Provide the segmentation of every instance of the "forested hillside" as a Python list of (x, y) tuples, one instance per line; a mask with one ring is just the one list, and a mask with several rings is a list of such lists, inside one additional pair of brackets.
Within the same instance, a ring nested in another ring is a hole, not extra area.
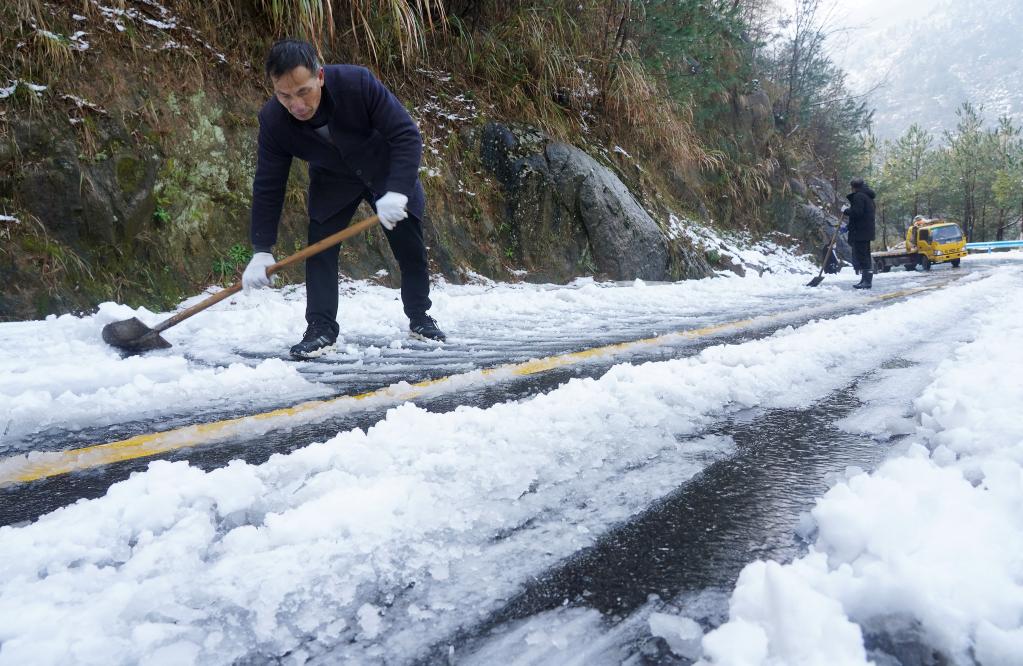
[(966, 101), (983, 110), (991, 119), (1009, 115), (1018, 125), (1023, 119), (1023, 46), (1018, 38), (1023, 26), (1023, 3), (1003, 0), (943, 1), (919, 4), (933, 8), (913, 11), (914, 6), (878, 6), (867, 16), (857, 8), (845, 7), (852, 30), (840, 36), (843, 61), (849, 69), (852, 87), (858, 91), (872, 90), (870, 103), (876, 108), (874, 133), (885, 139), (896, 139), (914, 123), (935, 135), (955, 126), (957, 109)]
[(929, 217), (946, 217), (960, 222), (970, 240), (996, 240), (1020, 238), (1023, 230), (1023, 127), (1006, 114), (993, 120), (974, 105), (965, 102), (956, 112), (955, 128), (936, 134), (915, 123), (897, 140), (870, 144), (875, 150), (873, 157), (878, 182), (881, 244), (900, 241), (908, 224), (918, 215)]
[[(730, 263), (693, 241), (695, 225), (757, 236), (778, 229), (817, 243), (820, 223), (804, 220), (807, 203), (834, 209), (836, 187), (864, 168), (861, 134), (870, 118), (866, 105), (845, 96), (843, 78), (814, 37), (819, 16), (804, 10), (786, 30), (776, 31), (777, 9), (764, 0), (549, 0), (545, 2), (481, 0), (315, 0), (311, 2), (159, 2), (155, 0), (19, 1), (3, 4), (0, 71), (0, 274), (4, 281), (0, 318), (15, 319), (90, 308), (106, 299), (165, 308), (213, 283), (230, 283), (248, 258), (247, 228), (257, 111), (270, 92), (261, 67), (266, 48), (279, 36), (300, 36), (317, 42), (326, 61), (368, 65), (393, 90), (419, 123), (426, 146), (421, 174), (428, 195), (427, 232), (435, 272), (457, 282), (474, 273), (502, 279), (565, 280), (581, 274), (628, 279), (628, 269), (609, 265), (575, 208), (545, 181), (518, 188), (502, 167), (524, 168), (556, 142), (582, 150), (594, 170), (607, 173), (654, 226), (668, 263), (649, 274), (672, 279), (703, 276)], [(344, 273), (393, 283), (395, 273), (381, 235), (375, 232), (343, 250)], [(278, 252), (289, 252), (305, 243), (304, 168), (295, 164)], [(495, 156), (485, 137), (504, 137), (513, 154)]]

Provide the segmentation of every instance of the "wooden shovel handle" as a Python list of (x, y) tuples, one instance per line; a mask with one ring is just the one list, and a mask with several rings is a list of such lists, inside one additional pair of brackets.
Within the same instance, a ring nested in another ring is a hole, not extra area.
[[(379, 219), (376, 214), (365, 219), (350, 225), (344, 229), (321, 240), (293, 254), (270, 266), (265, 270), (268, 277), (282, 269), (316, 254), (349, 238), (365, 230), (378, 223)], [(153, 327), (156, 332), (161, 332), (229, 297), (242, 289), (242, 284), (240, 281), (220, 291), (197, 304), (178, 313)]]
[(825, 268), (827, 264), (827, 260), (836, 243), (838, 235), (840, 231), (840, 225), (835, 227), (836, 228), (834, 233), (826, 251), (818, 277), (822, 277), (824, 273)]
[(268, 276), (290, 265), (303, 260), (366, 230), (378, 223), (379, 219), (377, 215), (373, 215), (365, 219), (350, 225), (344, 229), (313, 244), (279, 261), (266, 269)]

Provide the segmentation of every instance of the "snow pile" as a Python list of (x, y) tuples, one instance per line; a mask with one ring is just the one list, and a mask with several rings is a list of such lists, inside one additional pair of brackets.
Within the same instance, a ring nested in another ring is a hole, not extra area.
[(655, 612), (650, 614), (649, 621), (650, 632), (652, 636), (663, 638), (673, 653), (691, 659), (697, 659), (701, 653), (700, 643), (703, 633), (698, 623), (688, 618), (666, 613)]
[(0, 325), (0, 377), (0, 430), (8, 440), (57, 425), (67, 428), (104, 425), (165, 413), (186, 413), (190, 410), (235, 402), (269, 404), (278, 401), (283, 393), (299, 399), (325, 395), (327, 391), (304, 378), (293, 365), (275, 358), (249, 365), (234, 363), (219, 367), (189, 362), (185, 357), (171, 352), (123, 357), (101, 341), (100, 331), (107, 323), (136, 316), (151, 326), (163, 319), (145, 310), (105, 303), (96, 316), (82, 318), (71, 316), (52, 317), (43, 322), (12, 323)]
[[(710, 347), (694, 357), (637, 366), (619, 365), (599, 379), (575, 379), (549, 393), (521, 402), (435, 414), (409, 404), (390, 410), (385, 419), (367, 431), (355, 430), (256, 466), (238, 462), (207, 473), (180, 462), (156, 462), (95, 500), (81, 501), (20, 528), (0, 527), (0, 664), (190, 662), (264, 661), (287, 653), (297, 660), (329, 649), (336, 661), (401, 661), (508, 598), (528, 579), (586, 545), (610, 525), (625, 519), (729, 451), (727, 441), (679, 441), (735, 409), (805, 405), (872, 368), (889, 353), (885, 340), (925, 340), (931, 331), (984, 305), (984, 295), (1020, 286), (1004, 274), (866, 313), (813, 323), (744, 344)], [(685, 642), (692, 627), (655, 620), (659, 631)], [(821, 598), (812, 619), (838, 618), (823, 628), (841, 627), (841, 617)], [(836, 348), (835, 339), (856, 331)]]
[[(698, 657), (702, 633), (698, 624), (690, 619), (671, 614), (656, 612), (647, 607), (619, 621), (612, 620), (597, 610), (569, 605), (540, 613), (526, 619), (515, 621), (492, 632), (484, 643), (464, 654), (458, 653), (456, 663), (468, 666), (491, 666), (495, 664), (578, 666), (618, 666), (622, 664), (677, 663), (675, 659), (662, 661), (658, 657), (667, 656), (666, 650), (691, 659)], [(622, 647), (643, 641), (647, 637), (639, 653), (648, 659), (627, 658)]]
[[(304, 331), (305, 294), (301, 286), (236, 295), (164, 332), (174, 348), (125, 358), (101, 340), (103, 325), (135, 316), (151, 327), (170, 316), (110, 303), (103, 304), (96, 315), (81, 318), (67, 315), (37, 322), (0, 323), (0, 448), (0, 453), (24, 448), (27, 435), (50, 428), (79, 429), (171, 415), (215, 411), (229, 404), (253, 409), (274, 407), (332, 394), (311, 370), (315, 365), (279, 361)], [(567, 286), (525, 284), (501, 285), (485, 281), (467, 285), (439, 284), (432, 289), (433, 311), (470, 370), (483, 357), (472, 349), (492, 350), (500, 344), (529, 348), (529, 355), (543, 355), (544, 345), (574, 339), (581, 346), (641, 337), (712, 323), (723, 317), (736, 318), (818, 303), (856, 301), (852, 293), (829, 289), (803, 290), (804, 276), (787, 275), (748, 279), (691, 281), (674, 284), (618, 284), (581, 279)], [(339, 350), (330, 360), (338, 364), (405, 363), (416, 349), (406, 349), (408, 324), (396, 290), (364, 282), (341, 284)], [(181, 303), (180, 308), (189, 307), (210, 295), (206, 292)]]
[(512, 664), (524, 666), (530, 664), (557, 664), (561, 666), (584, 666), (595, 663), (610, 662), (603, 653), (613, 652), (614, 645), (605, 640), (596, 645), (590, 639), (601, 630), (602, 618), (598, 611), (579, 608), (566, 608), (547, 612), (520, 622), (499, 639), (491, 642), (469, 655), (459, 655), (458, 663), (467, 666), (492, 666), (496, 664)]
[(773, 232), (769, 237), (755, 240), (747, 233), (720, 234), (710, 227), (691, 220), (684, 220), (670, 214), (665, 234), (671, 241), (684, 236), (690, 243), (712, 257), (718, 255), (716, 262), (731, 267), (726, 271), (719, 271), (720, 275), (729, 276), (735, 274), (743, 276), (750, 274), (815, 272), (819, 269), (808, 255), (797, 256), (789, 249), (797, 243), (793, 238), (779, 232)]
[(708, 664), (867, 664), (869, 656), (863, 639), (895, 634), (893, 642), (919, 644), (937, 649), (952, 663), (1023, 664), (1023, 522), (1023, 423), (1016, 412), (1023, 401), (1023, 372), (1006, 364), (1006, 359), (1019, 359), (1018, 346), (1023, 334), (1023, 284), (1014, 277), (1002, 289), (983, 297), (987, 306), (979, 317), (976, 339), (958, 348), (934, 370), (932, 380), (915, 403), (917, 427), (905, 455), (887, 462), (873, 474), (860, 474), (832, 488), (811, 512), (819, 530), (809, 554), (788, 565), (757, 561), (743, 570), (730, 603), (730, 621), (704, 637), (704, 650)]

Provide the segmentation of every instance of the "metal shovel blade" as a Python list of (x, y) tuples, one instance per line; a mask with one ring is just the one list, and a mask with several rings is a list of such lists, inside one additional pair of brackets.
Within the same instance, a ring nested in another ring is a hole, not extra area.
[(171, 344), (161, 337), (159, 331), (153, 330), (138, 319), (134, 317), (133, 318), (107, 324), (102, 331), (102, 337), (105, 342), (117, 348), (131, 352), (142, 352), (157, 349), (171, 348)]
[[(240, 281), (218, 292), (150, 328), (135, 318), (107, 324), (102, 331), (102, 339), (112, 346), (131, 353), (139, 353), (151, 350), (170, 348), (171, 344), (161, 337), (161, 332), (227, 298), (241, 290), (243, 285)], [(364, 231), (379, 223), (379, 216), (373, 215), (349, 226), (266, 268), (266, 275), (270, 276), (289, 265), (302, 261), (340, 243), (344, 240)]]
[(809, 282), (806, 286), (809, 287), (815, 287), (822, 283), (824, 279), (824, 273), (827, 262), (827, 258), (832, 252), (835, 246), (840, 229), (840, 227), (836, 225), (835, 230), (824, 256), (824, 260), (820, 269), (820, 273)]

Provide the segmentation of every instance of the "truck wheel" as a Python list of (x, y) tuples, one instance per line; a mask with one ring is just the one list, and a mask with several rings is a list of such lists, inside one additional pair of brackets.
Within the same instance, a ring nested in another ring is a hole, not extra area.
[(914, 271), (916, 267), (915, 264), (905, 264), (904, 266), (904, 270), (909, 271)]
[(932, 264), (929, 258), (928, 259), (926, 256), (921, 259), (921, 266), (924, 271), (930, 271)]
[(890, 272), (892, 268), (892, 266), (888, 265), (884, 265), (881, 272), (886, 273)]
[(958, 268), (960, 265), (961, 259), (956, 258), (958, 259), (953, 259), (951, 262), (951, 266), (954, 268)]

